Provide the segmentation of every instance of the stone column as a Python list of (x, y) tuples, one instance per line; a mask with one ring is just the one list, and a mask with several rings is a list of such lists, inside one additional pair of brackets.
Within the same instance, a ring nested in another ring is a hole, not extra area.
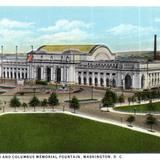
[(22, 79), (22, 69), (20, 69), (20, 79)]
[(89, 85), (89, 72), (86, 72), (86, 84)]
[(104, 87), (106, 87), (106, 73), (103, 74)]
[(96, 73), (92, 72), (92, 85), (95, 86), (95, 74)]
[(63, 74), (64, 70), (63, 67), (60, 67), (61, 71), (61, 82), (64, 82), (64, 75), (63, 77), (64, 73)]
[(7, 70), (5, 68), (5, 78), (7, 78)]
[(66, 66), (64, 66), (63, 69), (63, 80), (65, 84), (67, 81), (67, 76), (66, 78), (67, 75), (66, 70)]
[(83, 72), (81, 72), (81, 83), (83, 86), (84, 82), (84, 80), (83, 82), (84, 78)]
[(9, 79), (11, 79), (11, 68), (9, 66)]

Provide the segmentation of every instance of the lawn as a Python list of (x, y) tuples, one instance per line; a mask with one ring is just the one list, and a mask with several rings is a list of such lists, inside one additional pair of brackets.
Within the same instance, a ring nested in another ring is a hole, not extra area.
[(115, 107), (114, 110), (122, 111), (127, 112), (134, 112), (134, 108), (136, 108), (136, 112), (144, 113), (152, 111), (153, 112), (160, 112), (160, 102), (155, 102), (157, 103), (152, 103), (152, 108), (147, 104), (142, 104), (131, 106), (128, 105), (128, 106)]
[(56, 114), (19, 114), (5, 115), (0, 117), (0, 152), (6, 153), (7, 152), (17, 153), (21, 152), (26, 153), (39, 153), (37, 152), (45, 153), (56, 153), (73, 152), (71, 153), (80, 152), (78, 153), (85, 152), (105, 152), (110, 153), (114, 152), (129, 153), (129, 152), (134, 153), (147, 153), (149, 152), (160, 153), (160, 138), (123, 128), (108, 124), (97, 122), (68, 115), (62, 114)]

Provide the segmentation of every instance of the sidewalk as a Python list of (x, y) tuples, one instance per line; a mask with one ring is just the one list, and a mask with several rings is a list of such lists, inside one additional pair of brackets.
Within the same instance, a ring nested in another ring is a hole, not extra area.
[(129, 127), (126, 122), (125, 124), (124, 122), (122, 123), (116, 121), (100, 118), (91, 116), (80, 112), (74, 113), (67, 111), (63, 111), (56, 109), (57, 110), (52, 111), (54, 110), (50, 111), (52, 110), (47, 110), (44, 112), (41, 110), (35, 112), (31, 111), (25, 112), (19, 111), (21, 112), (16, 111), (18, 112), (9, 112), (1, 113), (0, 115), (15, 114), (30, 114), (45, 113), (63, 113), (65, 114), (79, 117), (92, 120), (99, 122), (111, 124), (125, 128), (135, 131), (141, 132), (144, 133), (151, 135), (153, 135), (159, 137), (160, 137), (160, 132), (153, 132), (149, 131), (146, 129), (138, 127), (133, 125), (133, 127)]

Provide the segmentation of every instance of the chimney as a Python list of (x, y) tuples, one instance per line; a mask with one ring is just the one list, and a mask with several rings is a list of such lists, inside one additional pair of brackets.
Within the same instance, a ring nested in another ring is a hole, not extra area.
[(155, 33), (154, 38), (154, 60), (158, 59), (157, 58), (157, 35)]

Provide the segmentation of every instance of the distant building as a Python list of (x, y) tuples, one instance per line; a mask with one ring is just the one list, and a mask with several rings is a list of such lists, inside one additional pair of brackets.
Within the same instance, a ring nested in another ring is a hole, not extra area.
[(107, 46), (103, 45), (46, 45), (41, 47), (35, 51), (28, 52), (26, 59), (22, 60), (7, 60), (3, 59), (1, 60), (0, 73), (1, 78), (9, 79), (26, 80), (45, 80), (52, 83), (71, 84), (75, 84), (92, 86), (103, 87), (116, 87), (126, 89), (146, 89), (160, 86), (160, 61), (156, 60), (151, 61), (139, 60), (118, 60), (114, 54), (110, 50)]

